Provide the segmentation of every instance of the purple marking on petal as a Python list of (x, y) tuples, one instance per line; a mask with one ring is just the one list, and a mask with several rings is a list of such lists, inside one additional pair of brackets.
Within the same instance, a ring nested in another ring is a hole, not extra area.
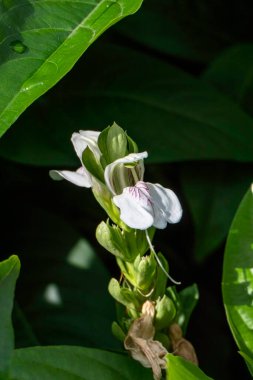
[(139, 200), (139, 201), (146, 202), (146, 205), (150, 205), (153, 209), (153, 203), (150, 194), (149, 189), (145, 182), (141, 181), (139, 181), (135, 186), (129, 187), (126, 190), (132, 197)]

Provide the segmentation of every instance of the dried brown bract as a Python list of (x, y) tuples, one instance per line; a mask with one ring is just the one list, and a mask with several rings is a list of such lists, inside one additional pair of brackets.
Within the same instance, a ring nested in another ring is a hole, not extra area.
[(136, 360), (140, 362), (143, 366), (148, 368), (152, 368), (153, 374), (155, 380), (160, 380), (162, 375), (162, 369), (166, 369), (166, 363), (165, 356), (167, 353), (167, 351), (159, 341), (153, 340), (155, 332), (155, 329), (153, 325), (153, 321), (155, 313), (155, 309), (154, 304), (150, 301), (146, 301), (142, 307), (142, 316), (134, 321), (131, 326), (125, 339), (124, 344), (126, 349), (130, 351), (131, 356)]
[(193, 346), (189, 341), (184, 338), (183, 339), (182, 331), (179, 325), (175, 323), (170, 326), (169, 331), (169, 336), (170, 336), (173, 353), (174, 354), (180, 356), (189, 361), (197, 365), (198, 365), (198, 361), (195, 350)]

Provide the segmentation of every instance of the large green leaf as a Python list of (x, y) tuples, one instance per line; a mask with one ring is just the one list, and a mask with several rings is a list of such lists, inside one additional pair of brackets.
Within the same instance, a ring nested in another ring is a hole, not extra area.
[(0, 137), (18, 117), (33, 101), (48, 90), (68, 72), (92, 42), (109, 27), (127, 15), (135, 12), (141, 4), (141, 0), (72, 0), (66, 1), (56, 0), (48, 2), (41, 0), (0, 0), (0, 55), (1, 59), (0, 74), (1, 91), (0, 104)]
[[(53, 93), (48, 94), (23, 115), (19, 122), (19, 128), (5, 135), (0, 144), (0, 151), (3, 156), (31, 164), (68, 165), (77, 161), (69, 140), (72, 132), (81, 129), (102, 129), (114, 121), (128, 131), (141, 148), (149, 151), (152, 162), (212, 159), (247, 161), (253, 160), (252, 142), (253, 138), (253, 120), (236, 105), (218, 92), (211, 86), (162, 61), (132, 50), (114, 45), (107, 45), (103, 42), (92, 47), (86, 59), (81, 61), (71, 75), (59, 84)], [(101, 60), (104, 64), (101, 71)]]
[(218, 58), (214, 60), (203, 74), (203, 78), (211, 83), (220, 90), (232, 98), (252, 114), (253, 77), (253, 44), (248, 44), (246, 45), (237, 45), (223, 52)]
[(5, 374), (7, 373), (10, 362), (14, 347), (14, 336), (13, 332), (11, 314), (12, 314), (13, 302), (16, 281), (18, 277), (20, 268), (20, 264), (19, 260), (17, 256), (12, 256), (7, 260), (0, 262), (0, 379), (4, 378)]
[(216, 249), (224, 242), (229, 230), (234, 215), (240, 201), (245, 192), (252, 181), (252, 165), (235, 163), (213, 162), (204, 162), (200, 163), (188, 163), (180, 165), (180, 178), (184, 194), (190, 209), (194, 224), (195, 233), (194, 236), (194, 255), (197, 260), (201, 261)]
[[(222, 283), (223, 297), (225, 307), (228, 321), (233, 335), (240, 350), (252, 360), (253, 358), (253, 299), (252, 295), (253, 289), (253, 277), (252, 273), (253, 263), (253, 190), (252, 186), (243, 199), (234, 218), (229, 234), (226, 246), (223, 271), (223, 279)], [(253, 367), (247, 362), (251, 369), (253, 375)]]
[(77, 347), (57, 346), (55, 347), (41, 347), (16, 350), (14, 356), (12, 363), (11, 372), (11, 380), (92, 380), (96, 379), (111, 380), (136, 380), (143, 379), (152, 380), (151, 371), (143, 368), (141, 365), (124, 355), (99, 350)]
[(181, 380), (185, 379), (190, 380), (212, 380), (211, 378), (206, 375), (195, 365), (189, 362), (178, 356), (175, 356), (171, 354), (167, 354), (167, 380)]

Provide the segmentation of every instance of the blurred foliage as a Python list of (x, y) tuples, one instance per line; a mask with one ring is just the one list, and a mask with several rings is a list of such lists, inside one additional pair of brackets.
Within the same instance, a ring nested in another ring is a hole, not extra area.
[(119, 348), (111, 333), (110, 325), (114, 318), (114, 305), (107, 292), (107, 285), (111, 274), (120, 278), (113, 259), (98, 246), (94, 238), (96, 225), (107, 217), (96, 204), (90, 192), (65, 183), (53, 183), (48, 176), (48, 168), (75, 168), (78, 163), (70, 142), (71, 133), (80, 129), (102, 129), (116, 120), (150, 155), (144, 177), (151, 182), (158, 182), (176, 191), (183, 205), (184, 215), (182, 223), (157, 232), (155, 245), (167, 255), (173, 277), (182, 280), (182, 288), (195, 282), (199, 287), (200, 299), (189, 323), (187, 337), (195, 346), (202, 370), (215, 380), (250, 379), (250, 374), (239, 356), (227, 325), (223, 308), (220, 287), (225, 239), (236, 210), (253, 177), (253, 132), (252, 107), (253, 101), (252, 82), (253, 62), (252, 1), (245, 0), (239, 3), (178, 0), (146, 0), (137, 14), (122, 21), (104, 34), (86, 53), (67, 76), (46, 94), (39, 98), (0, 140), (1, 216), (1, 232), (0, 251), (2, 260), (14, 253), (20, 255), (22, 269), (16, 293), (16, 303), (14, 309), (14, 324), (17, 347), (54, 344), (67, 344), (110, 349)]

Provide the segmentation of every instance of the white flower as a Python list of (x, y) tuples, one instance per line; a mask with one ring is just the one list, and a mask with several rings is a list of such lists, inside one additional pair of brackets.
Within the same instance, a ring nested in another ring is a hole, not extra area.
[(106, 166), (104, 176), (106, 185), (113, 195), (120, 194), (123, 190), (125, 188), (129, 186), (134, 185), (139, 181), (143, 181), (144, 169), (143, 159), (148, 157), (148, 152), (143, 152), (141, 153), (132, 153), (122, 158), (116, 160), (110, 164)]
[(181, 219), (182, 213), (182, 209), (179, 200), (173, 191), (165, 188), (159, 184), (155, 184), (139, 181), (133, 186), (124, 188), (122, 194), (114, 196), (113, 200), (115, 204), (120, 210), (120, 217), (123, 222), (130, 227), (142, 230), (145, 230), (152, 226), (163, 230), (167, 225), (167, 223), (176, 223)]
[[(89, 147), (92, 152), (97, 160), (99, 161), (101, 154), (97, 143), (100, 132), (94, 131), (84, 131), (80, 130), (79, 133), (73, 133), (71, 140), (77, 155), (82, 163), (82, 155), (85, 149)], [(83, 164), (80, 168), (75, 171), (71, 171), (65, 170), (61, 171), (55, 170), (51, 170), (49, 173), (51, 177), (55, 180), (60, 180), (65, 179), (69, 181), (78, 186), (83, 187), (89, 188), (93, 185), (92, 181), (92, 177)]]

